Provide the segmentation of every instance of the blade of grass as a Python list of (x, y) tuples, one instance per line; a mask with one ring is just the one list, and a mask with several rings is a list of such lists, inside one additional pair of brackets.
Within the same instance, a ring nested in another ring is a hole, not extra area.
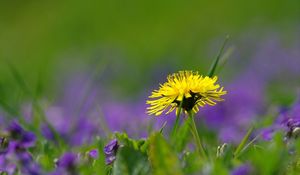
[(43, 89), (42, 75), (42, 71), (39, 71), (38, 76), (37, 82), (34, 95), (35, 98), (39, 98), (42, 93)]
[(167, 123), (167, 121), (165, 121), (162, 126), (159, 132), (161, 134), (162, 134), (165, 127)]
[(237, 156), (238, 156), (243, 153), (243, 152), (247, 150), (247, 148), (248, 148), (262, 135), (260, 134), (259, 134), (246, 145), (245, 146), (240, 152)]
[(218, 65), (219, 65), (215, 72), (217, 73), (215, 74), (219, 74), (227, 63), (228, 60), (230, 56), (231, 56), (235, 49), (234, 47), (230, 47), (224, 52), (223, 56), (221, 56), (220, 60)]
[(29, 95), (31, 97), (33, 96), (26, 83), (19, 72), (17, 70), (10, 62), (7, 62), (9, 69), (12, 74), (13, 77), (21, 88), (25, 94)]
[(4, 110), (5, 111), (9, 114), (11, 115), (9, 116), (19, 116), (19, 112), (12, 107), (6, 103), (1, 99), (0, 100), (0, 105)]
[(219, 52), (216, 58), (212, 64), (208, 73), (208, 76), (211, 77), (213, 76), (216, 70), (220, 59), (224, 49), (229, 38), (229, 35), (227, 35)]
[(104, 117), (104, 115), (102, 111), (100, 110), (101, 108), (100, 109), (100, 104), (97, 104), (96, 107), (97, 114), (99, 117), (100, 122), (100, 126), (103, 130), (106, 136), (109, 137), (110, 137), (110, 136), (112, 133), (109, 128), (107, 123)]
[(237, 158), (240, 153), (246, 144), (250, 136), (254, 129), (254, 128), (252, 125), (248, 131), (247, 131), (246, 135), (245, 135), (235, 151), (233, 155), (235, 159), (236, 158)]
[(66, 144), (65, 141), (61, 138), (59, 134), (56, 130), (48, 121), (42, 108), (38, 102), (28, 86), (27, 85), (25, 81), (17, 70), (11, 63), (7, 62), (9, 68), (14, 78), (20, 87), (24, 92), (26, 94), (31, 98), (33, 107), (39, 115), (41, 120), (46, 123), (46, 124), (54, 135), (55, 140), (56, 140), (59, 145), (59, 149), (61, 148), (60, 146), (64, 146), (65, 148)]

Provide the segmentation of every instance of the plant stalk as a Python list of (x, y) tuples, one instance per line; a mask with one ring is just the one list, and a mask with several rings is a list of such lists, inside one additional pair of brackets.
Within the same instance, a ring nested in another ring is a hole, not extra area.
[(171, 135), (172, 138), (174, 139), (177, 132), (177, 130), (179, 126), (180, 115), (182, 110), (182, 107), (183, 99), (180, 103), (179, 108), (178, 106), (178, 110), (176, 114), (176, 118), (175, 123), (172, 130)]
[(197, 151), (199, 152), (200, 156), (205, 157), (203, 158), (207, 159), (207, 156), (203, 145), (199, 136), (199, 135), (195, 122), (194, 117), (194, 113), (192, 111), (188, 111), (188, 118), (190, 126), (191, 131), (196, 143)]

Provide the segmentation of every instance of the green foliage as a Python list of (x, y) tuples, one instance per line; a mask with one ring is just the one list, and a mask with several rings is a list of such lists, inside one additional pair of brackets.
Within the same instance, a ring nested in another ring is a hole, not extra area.
[(203, 168), (203, 163), (199, 156), (200, 155), (195, 152), (184, 152), (183, 155), (183, 170), (184, 174), (193, 174), (199, 172), (200, 169)]
[[(105, 164), (105, 155), (104, 155), (102, 150), (104, 149), (104, 140), (98, 137), (96, 139), (95, 137), (95, 141), (93, 144), (86, 146), (80, 147), (78, 151), (82, 156), (83, 157), (83, 161), (80, 167), (79, 168), (80, 173), (83, 174), (96, 174), (103, 175), (108, 173), (106, 172), (108, 169)], [(88, 156), (88, 152), (93, 149), (97, 149), (99, 152), (99, 157), (96, 159), (92, 158)]]
[(129, 146), (122, 146), (118, 151), (116, 160), (115, 161), (113, 166), (112, 173), (114, 175), (146, 175), (151, 174), (150, 164), (148, 160), (147, 155)]
[(261, 145), (261, 147), (253, 146), (249, 149), (247, 153), (243, 159), (245, 159), (250, 160), (252, 165), (255, 167), (255, 171), (260, 174), (270, 175), (277, 174), (284, 174), (290, 161), (289, 159), (293, 155), (290, 155), (285, 143), (283, 141), (283, 136), (280, 132), (274, 136), (274, 141), (270, 142), (266, 142), (265, 144)]
[(144, 175), (151, 174), (151, 170), (149, 161), (146, 153), (148, 149), (148, 144), (149, 146), (148, 140), (141, 139), (139, 140), (130, 139), (126, 133), (115, 133), (115, 135), (119, 143), (120, 147), (117, 152), (116, 159), (113, 165), (111, 174), (116, 175)]
[(119, 142), (123, 145), (131, 148), (135, 150), (137, 150), (143, 153), (145, 153), (147, 151), (149, 143), (149, 141), (144, 139), (135, 140), (128, 137), (129, 136), (125, 133), (115, 133), (115, 135)]
[(174, 137), (175, 138), (173, 142), (175, 143), (173, 144), (175, 148), (178, 152), (182, 152), (183, 150), (186, 146), (190, 138), (189, 126), (187, 122), (184, 122), (181, 127), (179, 127), (178, 131)]
[(150, 143), (149, 150), (149, 159), (153, 169), (153, 174), (156, 175), (182, 175), (183, 173), (181, 169), (181, 165), (176, 153), (172, 149), (172, 148), (160, 133), (154, 133), (149, 139), (149, 145)]
[(187, 150), (186, 146), (189, 142), (188, 131), (188, 127), (185, 122), (179, 129), (176, 137), (176, 141), (171, 145), (163, 136), (160, 132), (154, 133), (146, 140), (136, 140), (129, 138), (126, 133), (116, 133), (115, 135), (122, 146), (119, 148), (116, 160), (111, 168), (111, 173), (116, 175), (121, 174), (136, 174), (171, 175), (196, 174), (202, 173), (205, 174), (228, 175), (234, 169), (245, 164), (251, 165), (251, 172), (255, 174), (293, 174), (297, 174), (300, 169), (300, 161), (299, 157), (300, 145), (299, 139), (293, 139), (286, 142), (283, 141), (283, 133), (280, 132), (275, 135), (273, 141), (267, 142), (257, 142), (260, 140), (255, 140), (253, 143), (249, 142), (249, 138), (254, 128), (250, 128), (238, 146), (236, 146), (229, 144), (222, 144), (218, 149), (215, 147), (208, 147), (209, 153), (215, 153), (210, 155), (209, 160), (205, 161), (201, 158), (197, 152), (192, 152)]

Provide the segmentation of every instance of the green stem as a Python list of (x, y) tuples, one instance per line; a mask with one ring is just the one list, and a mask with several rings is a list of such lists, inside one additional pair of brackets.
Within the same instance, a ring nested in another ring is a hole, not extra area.
[(190, 122), (190, 128), (196, 143), (197, 150), (201, 156), (207, 159), (207, 156), (201, 141), (199, 135), (195, 122), (194, 117), (194, 113), (192, 111), (188, 111), (189, 116), (188, 117), (188, 118)]
[(178, 108), (178, 113), (177, 111), (175, 123), (172, 130), (171, 134), (172, 138), (174, 138), (177, 132), (177, 129), (179, 125), (180, 114), (181, 114), (183, 100), (182, 100)]

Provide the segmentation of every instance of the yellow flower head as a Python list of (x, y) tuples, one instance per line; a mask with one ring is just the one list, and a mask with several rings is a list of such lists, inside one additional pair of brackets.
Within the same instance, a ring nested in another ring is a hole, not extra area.
[(147, 114), (161, 115), (165, 110), (167, 114), (171, 112), (181, 104), (182, 109), (186, 111), (193, 110), (195, 113), (199, 111), (199, 106), (202, 107), (207, 104), (212, 106), (216, 104), (216, 101), (222, 101), (221, 96), (227, 93), (219, 84), (215, 84), (217, 80), (216, 76), (212, 78), (207, 76), (203, 77), (196, 72), (190, 71), (180, 71), (168, 76), (167, 80), (164, 84), (160, 84), (159, 90), (154, 90), (146, 103), (150, 105), (147, 109)]

